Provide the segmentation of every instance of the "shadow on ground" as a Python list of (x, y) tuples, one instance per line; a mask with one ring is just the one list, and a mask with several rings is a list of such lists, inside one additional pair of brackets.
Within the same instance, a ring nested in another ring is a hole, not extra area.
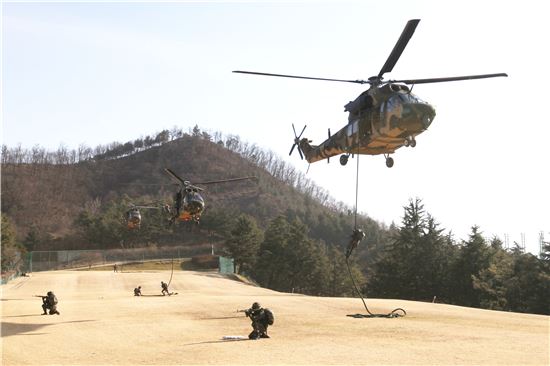
[[(52, 326), (59, 324), (66, 323), (78, 323), (96, 321), (94, 320), (81, 320), (77, 321), (73, 321), (57, 323), (45, 324), (22, 324), (18, 323), (2, 322), (1, 327), (1, 334), (2, 338), (12, 336), (23, 334), (28, 335), (32, 335), (49, 334), (47, 333), (32, 333), (45, 327)], [(21, 315), (24, 316), (33, 316), (31, 315)]]

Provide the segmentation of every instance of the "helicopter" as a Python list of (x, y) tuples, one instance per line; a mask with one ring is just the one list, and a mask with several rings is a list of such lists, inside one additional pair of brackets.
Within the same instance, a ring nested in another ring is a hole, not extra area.
[[(205, 208), (205, 203), (204, 199), (200, 194), (204, 189), (178, 176), (175, 172), (168, 168), (164, 168), (165, 172), (168, 174), (179, 183), (180, 189), (175, 193), (173, 208), (168, 205), (164, 206), (165, 211), (170, 214), (170, 223), (174, 223), (176, 221), (181, 221), (185, 222), (192, 221), (198, 224), (201, 216)], [(199, 185), (206, 185), (223, 183), (241, 181), (243, 180), (258, 179), (252, 175), (247, 177), (244, 177), (220, 180), (195, 183)]]
[(370, 88), (344, 106), (344, 111), (349, 112), (348, 124), (333, 135), (328, 129), (328, 139), (318, 145), (311, 145), (311, 140), (302, 137), (306, 125), (298, 135), (293, 123), (294, 139), (289, 155), (297, 148), (301, 159), (305, 157), (309, 164), (334, 156), (340, 155), (340, 165), (346, 165), (350, 155), (358, 154), (375, 155), (383, 154), (388, 168), (394, 166), (394, 160), (390, 155), (403, 146), (416, 147), (416, 136), (427, 130), (436, 115), (434, 107), (410, 92), (415, 84), (422, 84), (499, 77), (507, 77), (507, 73), (502, 73), (422, 79), (384, 80), (383, 75), (393, 69), (417, 27), (421, 19), (413, 19), (408, 21), (392, 51), (378, 74), (365, 80), (351, 80), (324, 78), (245, 71), (232, 71), (236, 73), (291, 78), (363, 84), (369, 84)]
[(129, 208), (124, 214), (124, 218), (128, 229), (132, 230), (135, 229), (140, 229), (142, 220), (140, 209), (159, 209), (159, 207), (153, 206), (141, 206), (132, 204)]

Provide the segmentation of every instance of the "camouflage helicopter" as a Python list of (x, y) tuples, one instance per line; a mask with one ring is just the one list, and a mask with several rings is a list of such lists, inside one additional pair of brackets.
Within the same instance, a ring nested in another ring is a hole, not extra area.
[(141, 213), (140, 209), (160, 209), (159, 207), (153, 206), (141, 206), (132, 204), (129, 208), (124, 214), (124, 218), (128, 229), (140, 229), (142, 220)]
[(340, 159), (341, 165), (346, 165), (350, 155), (357, 154), (377, 155), (382, 153), (385, 158), (387, 167), (392, 167), (394, 163), (393, 159), (390, 155), (403, 146), (416, 147), (416, 137), (428, 128), (436, 115), (434, 107), (412, 94), (409, 85), (499, 77), (508, 75), (503, 73), (423, 79), (384, 80), (383, 75), (392, 70), (412, 36), (420, 20), (414, 19), (408, 21), (402, 33), (378, 75), (373, 76), (365, 80), (346, 80), (244, 71), (232, 71), (237, 73), (303, 79), (364, 84), (369, 84), (370, 88), (344, 106), (345, 111), (349, 112), (348, 124), (332, 136), (328, 129), (328, 139), (319, 145), (310, 145), (312, 141), (301, 137), (306, 127), (298, 135), (293, 125), (295, 139), (289, 154), (290, 156), (296, 146), (302, 160), (305, 155), (307, 161), (311, 163), (341, 154)]
[[(205, 189), (179, 177), (175, 172), (168, 168), (165, 168), (165, 172), (169, 174), (174, 179), (179, 182), (180, 188), (175, 194), (173, 207), (167, 206), (169, 205), (164, 206), (165, 211), (170, 214), (170, 222), (173, 223), (177, 220), (185, 222), (192, 221), (199, 223), (200, 218), (205, 208), (205, 202), (200, 193)], [(245, 180), (256, 179), (256, 177), (244, 177), (220, 180), (195, 183), (199, 185), (206, 185), (233, 182)]]

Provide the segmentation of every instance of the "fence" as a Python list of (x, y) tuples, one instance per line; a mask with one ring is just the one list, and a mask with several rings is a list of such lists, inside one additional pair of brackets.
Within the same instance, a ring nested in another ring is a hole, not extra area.
[(232, 258), (224, 257), (221, 256), (217, 259), (219, 259), (219, 272), (223, 274), (227, 274), (234, 273), (234, 261)]
[(159, 259), (186, 258), (204, 254), (210, 253), (211, 249), (211, 245), (198, 245), (200, 246), (160, 247), (153, 247), (129, 249), (89, 250), (44, 251), (35, 251), (28, 253), (25, 261), (24, 270), (28, 272), (55, 270), (95, 266), (109, 263), (141, 261)]

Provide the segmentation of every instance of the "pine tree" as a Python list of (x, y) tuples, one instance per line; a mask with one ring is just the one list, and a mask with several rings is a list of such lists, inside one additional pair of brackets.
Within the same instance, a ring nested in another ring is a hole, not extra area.
[(285, 285), (284, 278), (281, 282), (281, 273), (288, 273), (288, 264), (285, 259), (285, 252), (288, 245), (290, 226), (283, 216), (279, 216), (271, 221), (264, 234), (264, 239), (260, 246), (258, 263), (254, 271), (254, 278), (265, 287), (278, 290), (282, 290)]
[(511, 256), (505, 251), (498, 246), (498, 241), (493, 240), (490, 247), (494, 249), (489, 260), (489, 265), (486, 269), (481, 269), (477, 275), (473, 275), (472, 280), (473, 288), (479, 292), (480, 306), (485, 309), (502, 310), (510, 310), (507, 297), (508, 285), (513, 281), (512, 277), (513, 273), (513, 261)]
[(229, 237), (225, 243), (225, 248), (230, 256), (233, 258), (235, 265), (235, 273), (241, 273), (251, 271), (256, 262), (259, 248), (262, 240), (262, 233), (258, 228), (254, 219), (248, 215), (242, 214), (237, 219), (232, 230), (230, 232)]
[(373, 265), (373, 272), (369, 278), (369, 291), (376, 296), (396, 298), (402, 298), (427, 301), (432, 300), (434, 296), (445, 297), (447, 285), (446, 276), (449, 261), (447, 256), (448, 242), (442, 235), (443, 230), (439, 228), (434, 218), (424, 212), (424, 208), (420, 199), (410, 201), (408, 206), (404, 207), (405, 212), (402, 223), (398, 230), (391, 246), (382, 254), (380, 259)]
[(454, 265), (454, 274), (455, 286), (454, 301), (458, 304), (474, 307), (478, 307), (481, 305), (482, 295), (480, 288), (475, 288), (473, 284), (474, 275), (479, 277), (481, 272), (488, 269), (490, 264), (490, 253), (489, 248), (477, 226), (473, 226), (468, 241), (464, 241), (460, 249), (458, 258)]

